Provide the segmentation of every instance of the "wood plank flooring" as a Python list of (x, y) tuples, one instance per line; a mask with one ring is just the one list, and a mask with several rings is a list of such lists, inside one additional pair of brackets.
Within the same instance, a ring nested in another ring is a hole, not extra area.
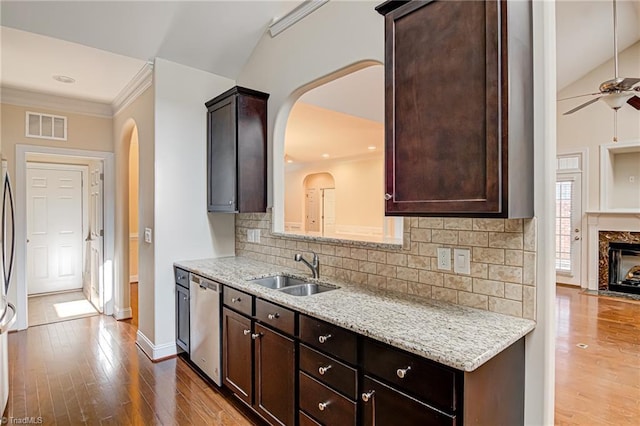
[[(555, 416), (557, 425), (640, 425), (640, 301), (587, 295), (576, 288), (558, 286), (556, 296), (557, 335), (556, 342), (556, 389)], [(581, 343), (589, 346), (584, 349), (575, 346)]]
[(13, 418), (42, 417), (44, 425), (189, 425), (252, 425), (219, 391), (213, 389), (192, 370), (182, 359), (176, 358), (153, 364), (135, 344), (136, 327), (128, 321), (117, 322), (111, 317), (95, 316), (87, 318), (40, 326), (9, 335), (10, 381), (11, 390), (6, 415)]

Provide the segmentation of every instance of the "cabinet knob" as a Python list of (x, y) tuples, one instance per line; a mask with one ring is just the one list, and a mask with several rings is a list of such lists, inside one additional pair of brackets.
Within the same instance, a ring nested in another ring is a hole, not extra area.
[(323, 411), (328, 407), (329, 403), (327, 402), (320, 402), (318, 405), (318, 409), (321, 411)]
[(322, 366), (318, 368), (318, 371), (320, 375), (324, 375), (328, 370), (332, 368), (332, 365), (328, 365), (324, 367)]
[(233, 200), (230, 200), (229, 203), (229, 205), (232, 205), (233, 204)]
[(411, 369), (410, 365), (405, 368), (401, 368), (397, 369), (396, 373), (399, 378), (401, 379), (405, 378), (406, 375)]
[(268, 319), (273, 320), (279, 318), (279, 314), (277, 313), (270, 313), (267, 315)]
[(361, 397), (362, 401), (366, 403), (367, 402), (374, 396), (375, 392), (374, 390), (370, 390), (370, 391), (363, 393), (362, 393)]
[(323, 336), (318, 337), (318, 342), (323, 343), (324, 343), (331, 338), (331, 336), (330, 334), (326, 334)]
[(254, 333), (250, 335), (253, 340), (259, 339), (258, 338), (262, 337), (262, 333)]
[(385, 192), (384, 199), (387, 201), (391, 200), (392, 196), (392, 194), (386, 193)]
[(187, 298), (186, 296), (185, 296), (183, 296), (183, 300), (185, 300), (186, 302)]
[(246, 329), (242, 331), (244, 332), (243, 333), (245, 336), (251, 334), (251, 330), (250, 329)]
[(237, 303), (241, 302), (241, 298), (239, 297), (237, 298), (233, 298), (231, 299), (232, 303)]

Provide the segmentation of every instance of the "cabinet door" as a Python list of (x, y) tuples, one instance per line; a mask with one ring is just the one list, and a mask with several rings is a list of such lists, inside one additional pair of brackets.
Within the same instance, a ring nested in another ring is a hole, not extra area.
[(237, 155), (236, 148), (237, 144), (236, 123), (236, 96), (231, 96), (212, 105), (208, 109), (208, 129), (207, 154), (208, 180), (207, 184), (208, 198), (208, 211), (215, 212), (235, 212), (237, 208), (237, 168)]
[(295, 421), (295, 380), (296, 366), (295, 341), (260, 325), (256, 323), (255, 332), (260, 336), (256, 339), (255, 352), (255, 380), (256, 386), (255, 395), (256, 399), (255, 406), (259, 413), (272, 423), (276, 424), (293, 425)]
[(366, 375), (363, 384), (363, 392), (362, 396), (364, 425), (391, 425), (398, 424), (400, 414), (402, 426), (442, 426), (447, 425), (452, 426), (456, 425), (456, 417), (447, 415), (425, 404), (375, 380)]
[(500, 9), (502, 2), (497, 1), (471, 2), (444, 1), (440, 2), (411, 2), (399, 7), (386, 15), (386, 119), (386, 215), (433, 214), (481, 215), (502, 214), (503, 178), (507, 159), (502, 157), (507, 135), (501, 131), (506, 124), (506, 109), (501, 105), (502, 91), (506, 90), (506, 76), (501, 75), (500, 28)]
[(251, 406), (253, 399), (253, 384), (252, 380), (253, 374), (253, 361), (252, 354), (253, 346), (251, 337), (252, 327), (252, 321), (248, 318), (234, 312), (224, 307), (223, 312), (223, 382), (227, 386), (242, 400)]
[(176, 285), (176, 344), (181, 348), (188, 353), (190, 352), (190, 309), (189, 290), (179, 285)]

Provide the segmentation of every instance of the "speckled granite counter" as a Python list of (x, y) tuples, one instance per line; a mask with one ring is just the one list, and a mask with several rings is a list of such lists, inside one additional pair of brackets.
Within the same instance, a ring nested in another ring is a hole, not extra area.
[(438, 301), (414, 298), (396, 293), (376, 291), (323, 278), (319, 281), (339, 285), (339, 289), (304, 297), (294, 296), (251, 283), (249, 279), (284, 273), (301, 277), (300, 272), (240, 257), (175, 262), (175, 265), (195, 273), (268, 300), (299, 311), (448, 366), (465, 371), (474, 370), (531, 331), (536, 326), (534, 321), (494, 313)]

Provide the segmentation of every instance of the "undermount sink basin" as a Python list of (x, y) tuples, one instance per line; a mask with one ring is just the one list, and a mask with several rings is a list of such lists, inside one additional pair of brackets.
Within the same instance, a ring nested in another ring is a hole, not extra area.
[(273, 289), (277, 289), (304, 284), (308, 281), (305, 280), (285, 275), (277, 275), (273, 276), (267, 277), (251, 280), (252, 282), (261, 286)]
[(292, 286), (280, 289), (279, 291), (295, 296), (307, 296), (328, 291), (336, 289), (338, 287), (334, 287), (316, 283), (305, 283), (300, 285)]

